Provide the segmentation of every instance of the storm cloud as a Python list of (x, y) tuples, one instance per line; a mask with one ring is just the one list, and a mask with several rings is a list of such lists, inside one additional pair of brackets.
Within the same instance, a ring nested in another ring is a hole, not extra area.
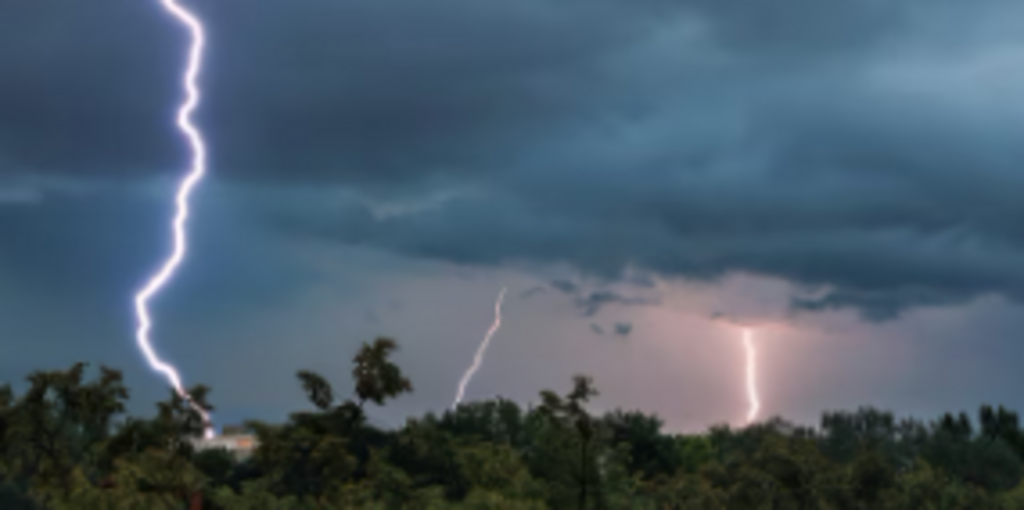
[[(1018, 2), (888, 1), (791, 0), (764, 2), (574, 0), (483, 3), (465, 0), (427, 2), (209, 2), (195, 5), (211, 24), (211, 49), (201, 121), (210, 134), (215, 177), (247, 199), (249, 221), (296, 239), (319, 239), (464, 264), (567, 264), (588, 275), (618, 281), (629, 267), (666, 277), (710, 281), (735, 272), (777, 277), (819, 293), (793, 302), (795, 310), (853, 308), (871, 320), (891, 319), (910, 306), (958, 303), (988, 293), (1024, 298), (1024, 209), (1015, 193), (1024, 183), (1023, 107), (1024, 11)], [(185, 157), (169, 122), (168, 105), (178, 96), (172, 63), (180, 61), (180, 33), (148, 5), (19, 2), (0, 19), (0, 75), (13, 77), (0, 85), (0, 173), (79, 180), (152, 179), (176, 170)], [(0, 215), (26, 214), (6, 206)]]
[(603, 308), (609, 305), (629, 306), (652, 305), (657, 303), (651, 299), (643, 297), (629, 297), (610, 289), (584, 290), (580, 284), (567, 279), (554, 279), (549, 282), (550, 287), (572, 297), (573, 303), (584, 317), (593, 317)]

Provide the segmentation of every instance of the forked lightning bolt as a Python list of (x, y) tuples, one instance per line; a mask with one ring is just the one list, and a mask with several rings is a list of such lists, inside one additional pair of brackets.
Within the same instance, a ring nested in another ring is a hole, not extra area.
[(478, 348), (475, 354), (474, 359), (472, 364), (460, 380), (455, 399), (452, 405), (453, 410), (457, 408), (462, 401), (467, 384), (480, 367), (485, 353), (493, 336), (501, 326), (501, 306), (507, 289), (503, 287), (498, 296), (495, 306), (495, 319), (492, 325), (487, 332), (483, 341)]
[(206, 173), (206, 147), (200, 132), (192, 122), (192, 116), (200, 101), (200, 93), (196, 82), (201, 68), (205, 43), (205, 35), (203, 25), (196, 16), (173, 0), (161, 0), (162, 6), (173, 18), (187, 29), (191, 38), (186, 67), (182, 80), (185, 91), (185, 98), (177, 112), (177, 125), (187, 140), (190, 148), (192, 157), (190, 169), (178, 188), (176, 196), (176, 213), (173, 220), (173, 251), (160, 268), (135, 295), (135, 308), (138, 325), (136, 333), (136, 340), (151, 367), (165, 376), (176, 392), (192, 406), (203, 418), (205, 437), (213, 437), (213, 430), (208, 413), (193, 401), (183, 387), (180, 376), (174, 367), (160, 359), (155, 353), (151, 343), (150, 334), (152, 323), (149, 311), (149, 301), (163, 288), (183, 260), (187, 250), (185, 230), (185, 225), (189, 215), (189, 198), (193, 189)]
[(746, 387), (749, 404), (749, 408), (747, 416), (747, 423), (750, 424), (755, 420), (759, 412), (760, 407), (760, 403), (758, 395), (756, 379), (756, 350), (752, 338), (752, 333), (750, 329), (743, 329), (743, 342), (746, 353)]

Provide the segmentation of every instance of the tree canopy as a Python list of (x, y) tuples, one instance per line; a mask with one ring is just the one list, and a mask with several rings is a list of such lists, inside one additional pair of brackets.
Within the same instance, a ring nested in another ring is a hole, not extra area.
[[(93, 376), (84, 362), (62, 371), (37, 371), (28, 375), (25, 392), (0, 385), (0, 509), (109, 509), (581, 509), (1024, 509), (1024, 440), (1017, 413), (1002, 406), (980, 405), (975, 422), (965, 413), (947, 413), (931, 421), (900, 419), (890, 412), (869, 408), (825, 413), (817, 427), (799, 426), (778, 417), (740, 429), (720, 425), (698, 435), (665, 432), (660, 417), (622, 408), (598, 416), (588, 410), (589, 401), (599, 394), (592, 378), (573, 376), (565, 393), (541, 390), (537, 406), (524, 407), (504, 398), (462, 404), (456, 408), (409, 419), (402, 427), (386, 430), (369, 423), (367, 403), (378, 407), (413, 391), (413, 385), (391, 358), (399, 346), (393, 339), (381, 338), (362, 345), (353, 358), (349, 395), (336, 391), (327, 376), (300, 369), (296, 375), (313, 409), (293, 413), (284, 423), (247, 422), (243, 428), (259, 439), (253, 456), (240, 459), (223, 450), (196, 450), (190, 439), (202, 436), (202, 417), (173, 391), (149, 418), (129, 417), (124, 413), (130, 393), (119, 371), (101, 366)], [(210, 388), (199, 385), (188, 391), (193, 402), (209, 410)]]

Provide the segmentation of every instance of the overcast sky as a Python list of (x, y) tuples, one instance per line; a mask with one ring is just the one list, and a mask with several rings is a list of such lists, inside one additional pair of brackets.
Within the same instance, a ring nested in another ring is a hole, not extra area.
[[(505, 320), (466, 398), (505, 396), (527, 403), (546, 387), (565, 392), (574, 373), (592, 374), (602, 394), (594, 409), (635, 408), (660, 414), (674, 430), (695, 430), (717, 422), (741, 423), (748, 408), (739, 322), (754, 325), (762, 412), (814, 423), (822, 410), (870, 404), (918, 416), (1000, 402), (1021, 409), (1024, 268), (1024, 4), (1014, 0), (516, 0), (393, 0), (214, 0), (191, 2), (210, 30), (199, 123), (210, 143), (210, 175), (195, 195), (190, 254), (177, 279), (155, 302), (157, 350), (180, 368), (187, 383), (209, 383), (219, 422), (252, 417), (277, 420), (305, 405), (294, 371), (320, 370), (347, 393), (351, 358), (360, 342), (393, 335), (417, 391), (373, 415), (383, 423), (447, 405), (493, 317), (493, 300), (506, 285)], [(188, 150), (172, 124), (187, 36), (152, 0), (5, 2), (0, 11), (0, 380), (19, 381), (32, 369), (57, 369), (79, 360), (121, 367), (134, 391), (133, 410), (148, 412), (167, 384), (146, 368), (133, 340), (132, 292), (168, 251), (174, 182), (188, 167)]]

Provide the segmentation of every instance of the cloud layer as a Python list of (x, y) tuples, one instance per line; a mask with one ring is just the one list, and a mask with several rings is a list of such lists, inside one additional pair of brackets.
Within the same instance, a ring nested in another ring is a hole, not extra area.
[[(252, 215), (283, 232), (461, 263), (566, 264), (597, 277), (620, 278), (627, 267), (668, 277), (708, 280), (739, 271), (781, 278), (818, 293), (793, 302), (798, 309), (856, 308), (872, 319), (891, 318), (908, 306), (955, 303), (989, 292), (1024, 297), (1023, 210), (1015, 191), (1023, 184), (1024, 147), (1016, 134), (1024, 129), (1023, 10), (1016, 2), (891, 1), (787, 0), (773, 3), (645, 0), (483, 3), (463, 0), (383, 4), (350, 1), (198, 3), (212, 30), (202, 121), (213, 142), (215, 175), (247, 198)], [(77, 179), (152, 178), (177, 170), (184, 158), (169, 122), (181, 34), (149, 5), (122, 3), (99, 6), (21, 2), (0, 20), (0, 75), (15, 77), (0, 84), (0, 173)]]

